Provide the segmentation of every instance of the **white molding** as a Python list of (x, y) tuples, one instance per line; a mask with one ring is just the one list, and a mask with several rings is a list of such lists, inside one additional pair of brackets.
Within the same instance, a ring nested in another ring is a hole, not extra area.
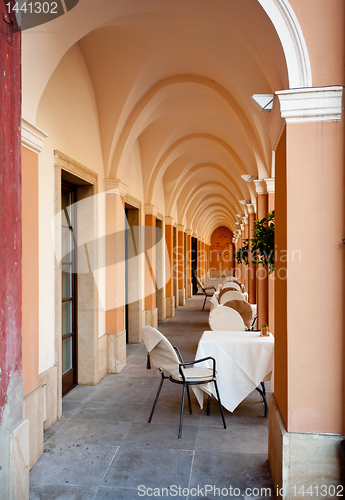
[(268, 134), (271, 140), (272, 151), (276, 151), (278, 145), (285, 126), (285, 121), (281, 115), (279, 98), (275, 94), (272, 110), (268, 127)]
[(178, 224), (177, 228), (178, 230), (178, 232), (185, 232), (185, 226), (182, 224)]
[(343, 86), (335, 86), (333, 87), (310, 88), (298, 89), (293, 89), (275, 92), (280, 102), (281, 117), (285, 119), (287, 123), (299, 123), (325, 121), (341, 121)]
[(176, 222), (172, 217), (168, 216), (167, 216), (165, 218), (165, 225), (170, 225), (176, 227)]
[(21, 144), (26, 148), (34, 152), (39, 154), (43, 149), (44, 141), (49, 135), (31, 123), (23, 118), (21, 120)]
[(113, 191), (117, 192), (122, 196), (126, 196), (128, 191), (129, 186), (125, 183), (122, 181), (118, 179), (105, 179), (105, 187), (106, 191)]
[(273, 104), (274, 96), (273, 94), (253, 94), (252, 98), (258, 108), (263, 112), (270, 112), (272, 109)]
[(256, 214), (257, 206), (256, 204), (248, 204), (247, 206), (248, 210), (248, 214), (250, 215), (252, 214)]
[(270, 193), (275, 193), (275, 178), (268, 178), (270, 179), (265, 179), (266, 184), (267, 188), (267, 192)]
[(285, 56), (288, 72), (289, 84), (289, 88), (312, 87), (312, 78), (311, 67), (307, 48), (303, 33), (298, 20), (292, 8), (287, 0), (258, 0), (272, 22), (275, 28), (282, 45)]
[(193, 232), (191, 229), (186, 229), (186, 231), (185, 231), (187, 235), (188, 236), (192, 236)]
[(152, 215), (156, 217), (157, 217), (158, 213), (158, 209), (154, 206), (153, 205), (145, 204), (144, 207), (144, 214), (147, 215)]
[(243, 219), (245, 225), (248, 225), (249, 218), (247, 214)]
[(263, 180), (255, 180), (253, 181), (255, 185), (257, 195), (266, 195), (267, 193), (267, 188), (265, 180), (261, 179)]

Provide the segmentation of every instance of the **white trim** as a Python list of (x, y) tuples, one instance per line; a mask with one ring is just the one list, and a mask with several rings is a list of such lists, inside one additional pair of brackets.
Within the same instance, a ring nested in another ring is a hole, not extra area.
[(279, 99), (278, 96), (275, 96), (272, 110), (269, 123), (268, 130), (268, 134), (271, 140), (272, 151), (276, 151), (282, 134), (285, 126), (285, 122), (281, 115)]
[(176, 222), (172, 217), (168, 216), (167, 216), (165, 218), (165, 225), (170, 225), (176, 227)]
[(178, 224), (177, 228), (178, 230), (178, 232), (184, 232), (185, 228), (185, 226), (181, 224)]
[(44, 140), (49, 136), (45, 132), (23, 118), (21, 120), (21, 145), (34, 152), (39, 154), (43, 150)]
[(335, 86), (333, 87), (310, 88), (298, 89), (293, 89), (275, 92), (280, 102), (281, 117), (286, 119), (287, 123), (317, 122), (320, 121), (341, 121), (343, 86)]
[(274, 95), (272, 94), (253, 94), (252, 98), (258, 108), (263, 112), (269, 112), (272, 110)]
[(156, 217), (157, 217), (158, 213), (158, 209), (154, 206), (153, 205), (145, 204), (144, 207), (144, 214), (147, 215), (152, 215)]
[(270, 193), (275, 193), (275, 178), (268, 178), (270, 179), (265, 179), (265, 180), (267, 187), (267, 192)]
[(190, 229), (186, 229), (186, 231), (185, 231), (187, 235), (188, 236), (192, 236), (193, 231)]
[(257, 195), (266, 195), (267, 193), (267, 188), (265, 180), (261, 179), (262, 180), (255, 180), (253, 181), (255, 185)]
[(288, 1), (289, 0), (257, 0), (265, 11), (272, 22), (280, 39), (285, 56), (288, 71), (289, 83), (289, 88), (312, 87), (312, 78), (311, 67), (306, 43), (300, 26), (296, 16)]
[(112, 191), (117, 192), (121, 195), (123, 196), (127, 195), (128, 190), (129, 186), (125, 183), (123, 181), (116, 179), (105, 179), (105, 185), (106, 191)]

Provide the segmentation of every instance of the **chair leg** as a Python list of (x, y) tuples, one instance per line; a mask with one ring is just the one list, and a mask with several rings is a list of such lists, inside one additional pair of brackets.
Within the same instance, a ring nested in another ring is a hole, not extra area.
[(189, 407), (190, 414), (192, 414), (192, 409), (190, 395), (189, 386), (187, 383), (187, 392)]
[(206, 303), (207, 297), (207, 296), (206, 294), (205, 297), (202, 309), (203, 311)]
[(183, 413), (184, 409), (185, 397), (186, 389), (186, 385), (184, 382), (183, 387), (182, 399), (181, 408), (180, 421), (178, 438), (180, 439), (182, 434)]
[(209, 417), (210, 413), (210, 407), (211, 399), (211, 395), (209, 395), (207, 403), (207, 414)]
[(261, 390), (258, 386), (256, 389), (258, 391), (262, 398), (264, 405), (264, 418), (268, 417), (267, 416), (267, 404), (266, 395), (266, 391), (265, 387), (264, 382), (261, 382), (260, 384), (262, 388)]
[(220, 397), (216, 380), (214, 380), (214, 383), (216, 391), (218, 401), (221, 414), (224, 427), (224, 429), (226, 429), (226, 425), (223, 411), (221, 403)]
[(164, 382), (165, 377), (166, 378), (162, 373), (162, 378), (157, 392), (156, 396), (151, 412), (148, 422), (148, 423), (152, 423), (151, 422), (159, 396)]

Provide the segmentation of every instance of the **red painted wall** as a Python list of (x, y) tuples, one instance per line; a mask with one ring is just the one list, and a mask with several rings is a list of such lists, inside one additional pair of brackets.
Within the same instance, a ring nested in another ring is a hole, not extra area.
[(7, 13), (3, 0), (0, 0), (1, 15), (0, 40), (0, 367), (2, 372), (0, 376), (0, 424), (2, 420), (3, 409), (6, 403), (6, 396), (11, 373), (20, 373), (22, 369), (22, 353), (21, 310), (22, 299), (21, 278), (22, 274), (21, 255), (22, 248), (21, 243), (21, 144), (20, 124), (21, 112), (21, 35), (14, 23), (15, 19), (11, 19)]
[(221, 226), (216, 229), (213, 233), (211, 237), (210, 258), (210, 265), (211, 277), (212, 275), (212, 271), (215, 271), (225, 276), (227, 274), (226, 272), (233, 268), (233, 260), (234, 246), (232, 243), (233, 234), (227, 227)]

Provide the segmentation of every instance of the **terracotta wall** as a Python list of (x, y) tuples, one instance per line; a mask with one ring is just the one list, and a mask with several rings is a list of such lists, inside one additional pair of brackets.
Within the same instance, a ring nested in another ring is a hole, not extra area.
[(234, 250), (232, 242), (233, 234), (227, 227), (221, 226), (216, 229), (213, 233), (211, 237), (210, 256), (210, 271), (212, 276), (212, 271), (216, 271), (222, 274), (230, 274), (228, 273), (233, 267), (233, 256)]

